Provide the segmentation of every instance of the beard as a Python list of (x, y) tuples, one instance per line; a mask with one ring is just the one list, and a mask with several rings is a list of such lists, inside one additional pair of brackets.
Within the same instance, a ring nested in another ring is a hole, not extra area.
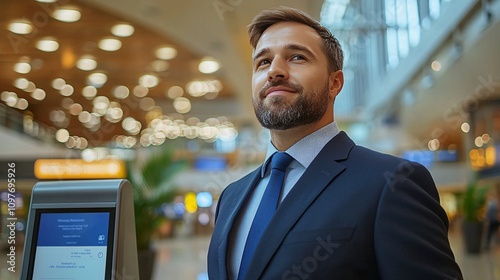
[[(321, 119), (327, 110), (331, 105), (329, 101), (329, 85), (327, 81), (321, 89), (317, 91), (304, 91), (303, 87), (297, 84), (280, 80), (277, 82), (271, 82), (259, 91), (258, 99), (254, 97), (252, 101), (255, 113), (257, 118), (263, 127), (275, 130), (284, 130), (313, 123)], [(291, 102), (284, 96), (271, 96), (266, 99), (262, 98), (269, 87), (281, 85), (291, 88), (299, 95), (295, 100)]]

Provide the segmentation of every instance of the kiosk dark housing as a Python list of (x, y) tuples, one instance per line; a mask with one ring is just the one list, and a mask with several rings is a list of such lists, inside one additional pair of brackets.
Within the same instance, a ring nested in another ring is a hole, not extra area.
[(133, 193), (130, 183), (126, 180), (88, 180), (84, 181), (72, 181), (38, 182), (33, 189), (28, 219), (21, 277), (22, 280), (47, 279), (101, 280), (128, 279), (139, 279), (134, 218)]

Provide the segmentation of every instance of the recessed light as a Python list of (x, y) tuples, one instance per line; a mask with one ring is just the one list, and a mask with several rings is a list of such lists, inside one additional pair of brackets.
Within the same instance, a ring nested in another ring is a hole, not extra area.
[(63, 86), (62, 87), (60, 90), (60, 94), (63, 96), (71, 96), (74, 92), (74, 87), (68, 84), (67, 84)]
[(46, 92), (42, 89), (38, 88), (36, 89), (31, 93), (31, 97), (35, 99), (40, 101), (44, 99), (45, 99), (46, 95)]
[(68, 131), (69, 130), (63, 129), (59, 129), (56, 133), (55, 137), (58, 142), (64, 143), (69, 139), (70, 135)]
[(173, 105), (175, 109), (177, 112), (182, 114), (187, 113), (191, 110), (191, 104), (190, 100), (184, 97), (179, 97), (174, 100)]
[(148, 88), (142, 85), (136, 85), (133, 90), (133, 94), (137, 97), (144, 97), (148, 94), (149, 90)]
[(205, 59), (201, 61), (198, 67), (198, 69), (201, 73), (208, 74), (216, 72), (220, 67), (220, 63), (212, 59)]
[(30, 22), (26, 20), (22, 19), (19, 19), (12, 22), (8, 25), (8, 30), (14, 33), (22, 35), (29, 34), (32, 32), (32, 26)]
[(155, 53), (156, 57), (163, 60), (169, 60), (175, 58), (177, 55), (177, 50), (174, 48), (170, 46), (164, 46), (158, 48)]
[(166, 93), (166, 94), (169, 98), (174, 99), (183, 95), (184, 91), (181, 86), (173, 86), (171, 87), (170, 87)]
[(82, 56), (77, 62), (76, 66), (80, 69), (85, 71), (89, 71), (94, 70), (97, 66), (97, 62), (94, 57), (90, 56)]
[(66, 81), (64, 79), (60, 78), (57, 78), (52, 81), (52, 87), (55, 89), (60, 90), (65, 84), (66, 86)]
[(14, 86), (19, 89), (21, 89), (23, 90), (27, 88), (29, 84), (29, 81), (25, 78), (19, 78), (14, 81)]
[(122, 45), (121, 41), (117, 40), (119, 39), (111, 38), (107, 38), (100, 40), (98, 45), (99, 47), (99, 48), (105, 51), (116, 51), (120, 49)]
[(442, 66), (440, 62), (438, 60), (434, 60), (431, 64), (432, 71), (433, 70), (437, 72), (441, 70)]
[(118, 86), (116, 86), (113, 90), (113, 94), (116, 98), (120, 99), (124, 99), (128, 97), (130, 92), (130, 91), (126, 86), (120, 85)]
[(29, 104), (27, 100), (23, 98), (21, 98), (16, 102), (15, 107), (21, 110), (23, 110), (27, 109), (27, 108)]
[(149, 74), (145, 74), (139, 78), (139, 84), (147, 88), (151, 88), (156, 86), (159, 82), (159, 78), (157, 76)]
[(37, 87), (36, 86), (33, 82), (29, 81), (31, 82), (28, 82), (28, 86), (24, 89), (22, 89), (26, 92), (30, 92), (30, 93), (34, 91)]
[(96, 96), (97, 92), (97, 89), (93, 86), (87, 86), (82, 89), (82, 95), (87, 99), (92, 99)]
[(36, 48), (42, 51), (47, 52), (53, 52), (59, 49), (59, 43), (52, 37), (46, 37), (41, 39), (36, 43)]
[(114, 35), (120, 37), (127, 37), (131, 36), (134, 32), (135, 30), (133, 26), (129, 24), (123, 24), (125, 23), (121, 24), (118, 24), (112, 27), (111, 32)]
[(103, 73), (93, 73), (88, 76), (88, 80), (90, 84), (91, 85), (97, 88), (98, 88), (104, 85), (107, 81), (107, 75)]
[(63, 22), (74, 22), (78, 21), (81, 17), (81, 14), (78, 8), (73, 6), (64, 6), (53, 11), (52, 16), (56, 19)]
[(4, 91), (3, 93), (2, 91), (1, 97), (2, 101), (4, 101), (8, 106), (12, 107), (17, 103), (18, 99), (17, 93)]
[(25, 62), (19, 62), (14, 65), (14, 71), (21, 74), (26, 74), (30, 72), (31, 70), (31, 65), (29, 63)]

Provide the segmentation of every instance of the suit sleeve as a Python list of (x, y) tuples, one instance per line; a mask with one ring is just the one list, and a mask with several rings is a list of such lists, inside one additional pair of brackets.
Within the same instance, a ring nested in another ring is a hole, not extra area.
[(437, 279), (442, 280), (463, 279), (459, 268), (455, 261), (448, 240), (448, 220), (446, 214), (440, 205), (437, 190), (430, 174), (423, 166), (410, 162), (403, 162), (393, 170), (385, 173), (386, 183), (381, 194), (375, 220), (375, 251), (379, 272), (382, 279), (424, 279), (428, 280)]

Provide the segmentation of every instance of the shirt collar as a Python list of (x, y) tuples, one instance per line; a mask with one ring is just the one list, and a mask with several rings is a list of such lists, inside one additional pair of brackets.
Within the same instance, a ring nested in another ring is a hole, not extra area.
[[(297, 161), (301, 165), (305, 168), (307, 168), (325, 145), (334, 137), (339, 133), (339, 129), (335, 121), (310, 134), (300, 140), (287, 150), (285, 151)], [(273, 144), (269, 141), (265, 159), (261, 169), (261, 177), (264, 177), (267, 169), (267, 166), (272, 155), (278, 151)], [(292, 161), (292, 166), (294, 163)]]

